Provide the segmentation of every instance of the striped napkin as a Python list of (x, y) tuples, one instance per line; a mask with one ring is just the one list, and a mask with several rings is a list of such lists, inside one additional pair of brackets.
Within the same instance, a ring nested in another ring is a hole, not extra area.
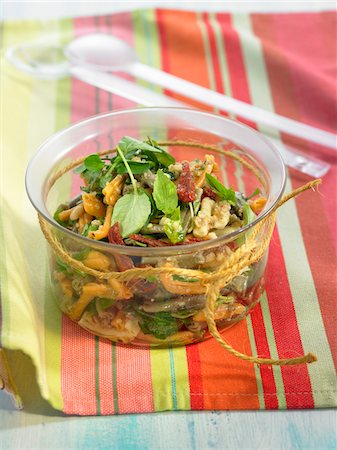
[[(117, 345), (89, 334), (60, 314), (55, 305), (48, 285), (46, 247), (33, 209), (24, 192), (24, 175), (27, 162), (45, 138), (70, 123), (100, 112), (135, 106), (130, 102), (70, 78), (54, 81), (43, 81), (30, 78), (9, 66), (2, 55), (3, 80), (1, 84), (2, 126), (1, 222), (0, 226), (1, 266), (0, 343), (3, 348), (24, 350), (34, 362), (42, 395), (56, 408), (68, 414), (95, 415), (172, 410), (279, 409), (327, 407), (337, 406), (336, 383), (337, 349), (336, 304), (336, 162), (333, 151), (291, 140), (308, 154), (319, 154), (333, 165), (318, 193), (306, 193), (283, 207), (278, 214), (277, 225), (271, 244), (266, 289), (261, 302), (247, 319), (226, 332), (226, 338), (238, 351), (273, 358), (298, 356), (310, 351), (317, 355), (318, 362), (309, 366), (281, 367), (258, 367), (229, 355), (213, 340), (187, 347), (160, 350)], [(72, 37), (94, 31), (113, 33), (133, 46), (141, 61), (196, 83), (261, 107), (327, 130), (336, 131), (335, 75), (336, 49), (333, 39), (336, 31), (335, 13), (285, 14), (215, 14), (158, 10), (145, 10), (108, 16), (44, 22), (7, 22), (2, 27), (3, 49), (21, 42), (50, 39), (58, 43), (67, 43)], [(295, 172), (290, 174), (287, 191), (309, 180)], [(180, 96), (171, 94), (176, 98), (189, 102)]]

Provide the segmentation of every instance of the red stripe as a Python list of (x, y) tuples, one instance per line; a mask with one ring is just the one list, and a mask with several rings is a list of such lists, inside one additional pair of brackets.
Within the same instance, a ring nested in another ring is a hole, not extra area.
[[(315, 93), (307, 93), (302, 90), (302, 84), (306, 85), (307, 89), (316, 85), (317, 80), (325, 80), (326, 76), (321, 76), (318, 68), (330, 65), (327, 59), (331, 52), (325, 52), (324, 45), (327, 43), (320, 38), (323, 24), (317, 19), (323, 16), (300, 14), (296, 23), (292, 17), (288, 22), (283, 15), (272, 16), (269, 22), (259, 16), (254, 16), (254, 27), (257, 33), (270, 43), (265, 49), (265, 55), (276, 111), (285, 115), (289, 115), (298, 120), (314, 121), (313, 114), (325, 116), (328, 110), (334, 118), (334, 109), (324, 93), (331, 83), (322, 84), (322, 98), (318, 100)], [(304, 242), (319, 302), (325, 329), (337, 371), (337, 330), (335, 326), (337, 290), (337, 281), (333, 272), (337, 265), (336, 257), (333, 247), (337, 234), (336, 228), (337, 168), (335, 162), (330, 171), (324, 178), (320, 191), (321, 195), (310, 193), (303, 194), (296, 202)], [(275, 54), (269, 50), (278, 44), (285, 57), (283, 61), (283, 73), (287, 75), (286, 82), (277, 75), (280, 71), (276, 69)], [(307, 42), (306, 34), (298, 35), (308, 30), (315, 36), (314, 43), (311, 48)], [(293, 187), (298, 187), (306, 180), (298, 175), (292, 177)], [(301, 65), (293, 67), (294, 55), (300, 54)], [(312, 101), (310, 111), (306, 111), (308, 96)], [(303, 80), (307, 77), (312, 78), (307, 73), (313, 74), (312, 80)], [(300, 28), (295, 24), (301, 22)], [(294, 103), (299, 107), (291, 107)], [(308, 146), (308, 151), (314, 147)], [(300, 70), (305, 66), (307, 70)]]
[[(267, 287), (267, 294), (277, 349), (280, 358), (285, 358), (298, 356), (304, 354), (304, 352), (298, 327), (292, 297), (286, 272), (285, 264), (278, 232), (276, 228), (270, 244), (269, 261), (266, 273)], [(298, 366), (285, 366), (281, 367), (287, 405), (288, 408), (314, 408), (314, 403), (311, 391), (311, 385), (307, 365), (300, 365)], [(297, 397), (294, 393), (304, 393)]]
[(190, 400), (191, 410), (204, 410), (204, 399), (202, 394), (204, 391), (202, 382), (201, 371), (201, 364), (198, 344), (186, 346), (186, 351), (188, 366), (188, 371), (190, 391)]

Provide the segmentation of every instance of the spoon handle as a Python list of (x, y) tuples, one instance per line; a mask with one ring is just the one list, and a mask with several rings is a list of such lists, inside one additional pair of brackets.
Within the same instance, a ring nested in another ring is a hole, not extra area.
[(249, 104), (244, 102), (216, 92), (180, 78), (139, 62), (136, 62), (128, 67), (128, 72), (137, 77), (175, 92), (198, 101), (202, 103), (210, 105), (219, 109), (227, 111), (257, 123), (272, 127), (278, 130), (297, 137), (337, 150), (336, 145), (336, 135), (332, 133), (310, 126)]
[[(73, 76), (92, 85), (128, 99), (142, 105), (147, 106), (178, 107), (185, 107), (189, 106), (180, 102), (124, 79), (114, 75), (103, 72), (93, 71), (89, 69), (81, 67), (71, 67), (70, 71)], [(330, 165), (323, 161), (304, 154), (291, 147), (285, 145), (281, 142), (268, 136), (269, 139), (272, 139), (274, 144), (279, 151), (286, 165), (299, 171), (315, 178), (319, 178), (323, 176), (328, 172)]]

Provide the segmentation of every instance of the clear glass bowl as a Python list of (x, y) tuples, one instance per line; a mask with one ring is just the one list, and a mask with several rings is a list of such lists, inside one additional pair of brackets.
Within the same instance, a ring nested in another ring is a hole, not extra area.
[[(29, 164), (26, 175), (26, 187), (30, 200), (42, 218), (45, 228), (61, 245), (67, 257), (58, 254), (49, 245), (51, 281), (57, 303), (63, 312), (82, 327), (95, 334), (117, 342), (136, 345), (183, 345), (203, 340), (209, 336), (205, 312), (206, 286), (196, 278), (169, 274), (150, 274), (145, 278), (135, 277), (116, 286), (116, 282), (72, 266), (70, 258), (80, 261), (83, 267), (106, 273), (118, 271), (121, 260), (128, 267), (154, 268), (169, 267), (198, 270), (208, 274), (215, 273), (245, 241), (247, 237), (262, 220), (270, 216), (283, 193), (285, 182), (285, 166), (276, 148), (260, 134), (246, 126), (220, 116), (201, 111), (175, 108), (144, 108), (97, 115), (59, 132), (44, 143)], [(213, 150), (171, 144), (165, 148), (179, 160), (203, 159), (206, 154), (213, 154), (221, 171), (224, 183), (249, 196), (258, 186), (268, 202), (253, 223), (215, 239), (190, 245), (178, 245), (170, 247), (149, 248), (118, 246), (85, 238), (62, 227), (52, 217), (58, 205), (78, 196), (82, 179), (72, 170), (67, 171), (55, 181), (55, 175), (72, 161), (90, 154), (114, 147), (125, 134), (144, 141), (149, 136), (159, 141), (185, 141), (211, 145), (216, 148), (228, 150), (239, 156), (253, 167), (255, 174), (242, 163)], [(267, 261), (267, 249), (260, 258), (235, 274), (230, 281), (222, 286), (216, 303), (214, 316), (217, 327), (221, 331), (243, 319), (257, 303), (264, 288), (264, 272)], [(266, 232), (266, 225), (260, 227), (256, 239), (262, 241)]]

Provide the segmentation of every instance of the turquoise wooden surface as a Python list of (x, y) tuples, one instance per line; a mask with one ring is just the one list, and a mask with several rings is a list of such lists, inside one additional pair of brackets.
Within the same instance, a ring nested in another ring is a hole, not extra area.
[(101, 450), (108, 449), (127, 450), (131, 449), (152, 450), (185, 450), (204, 449), (219, 450), (270, 449), (274, 450), (309, 449), (321, 450), (337, 448), (337, 410), (270, 411), (174, 412), (153, 414), (97, 417), (83, 417), (65, 416), (61, 413), (52, 409), (40, 396), (35, 380), (35, 371), (29, 359), (18, 352), (8, 352), (7, 354), (25, 404), (25, 411), (15, 411), (9, 398), (0, 390), (0, 450), (29, 449), (52, 449)]

